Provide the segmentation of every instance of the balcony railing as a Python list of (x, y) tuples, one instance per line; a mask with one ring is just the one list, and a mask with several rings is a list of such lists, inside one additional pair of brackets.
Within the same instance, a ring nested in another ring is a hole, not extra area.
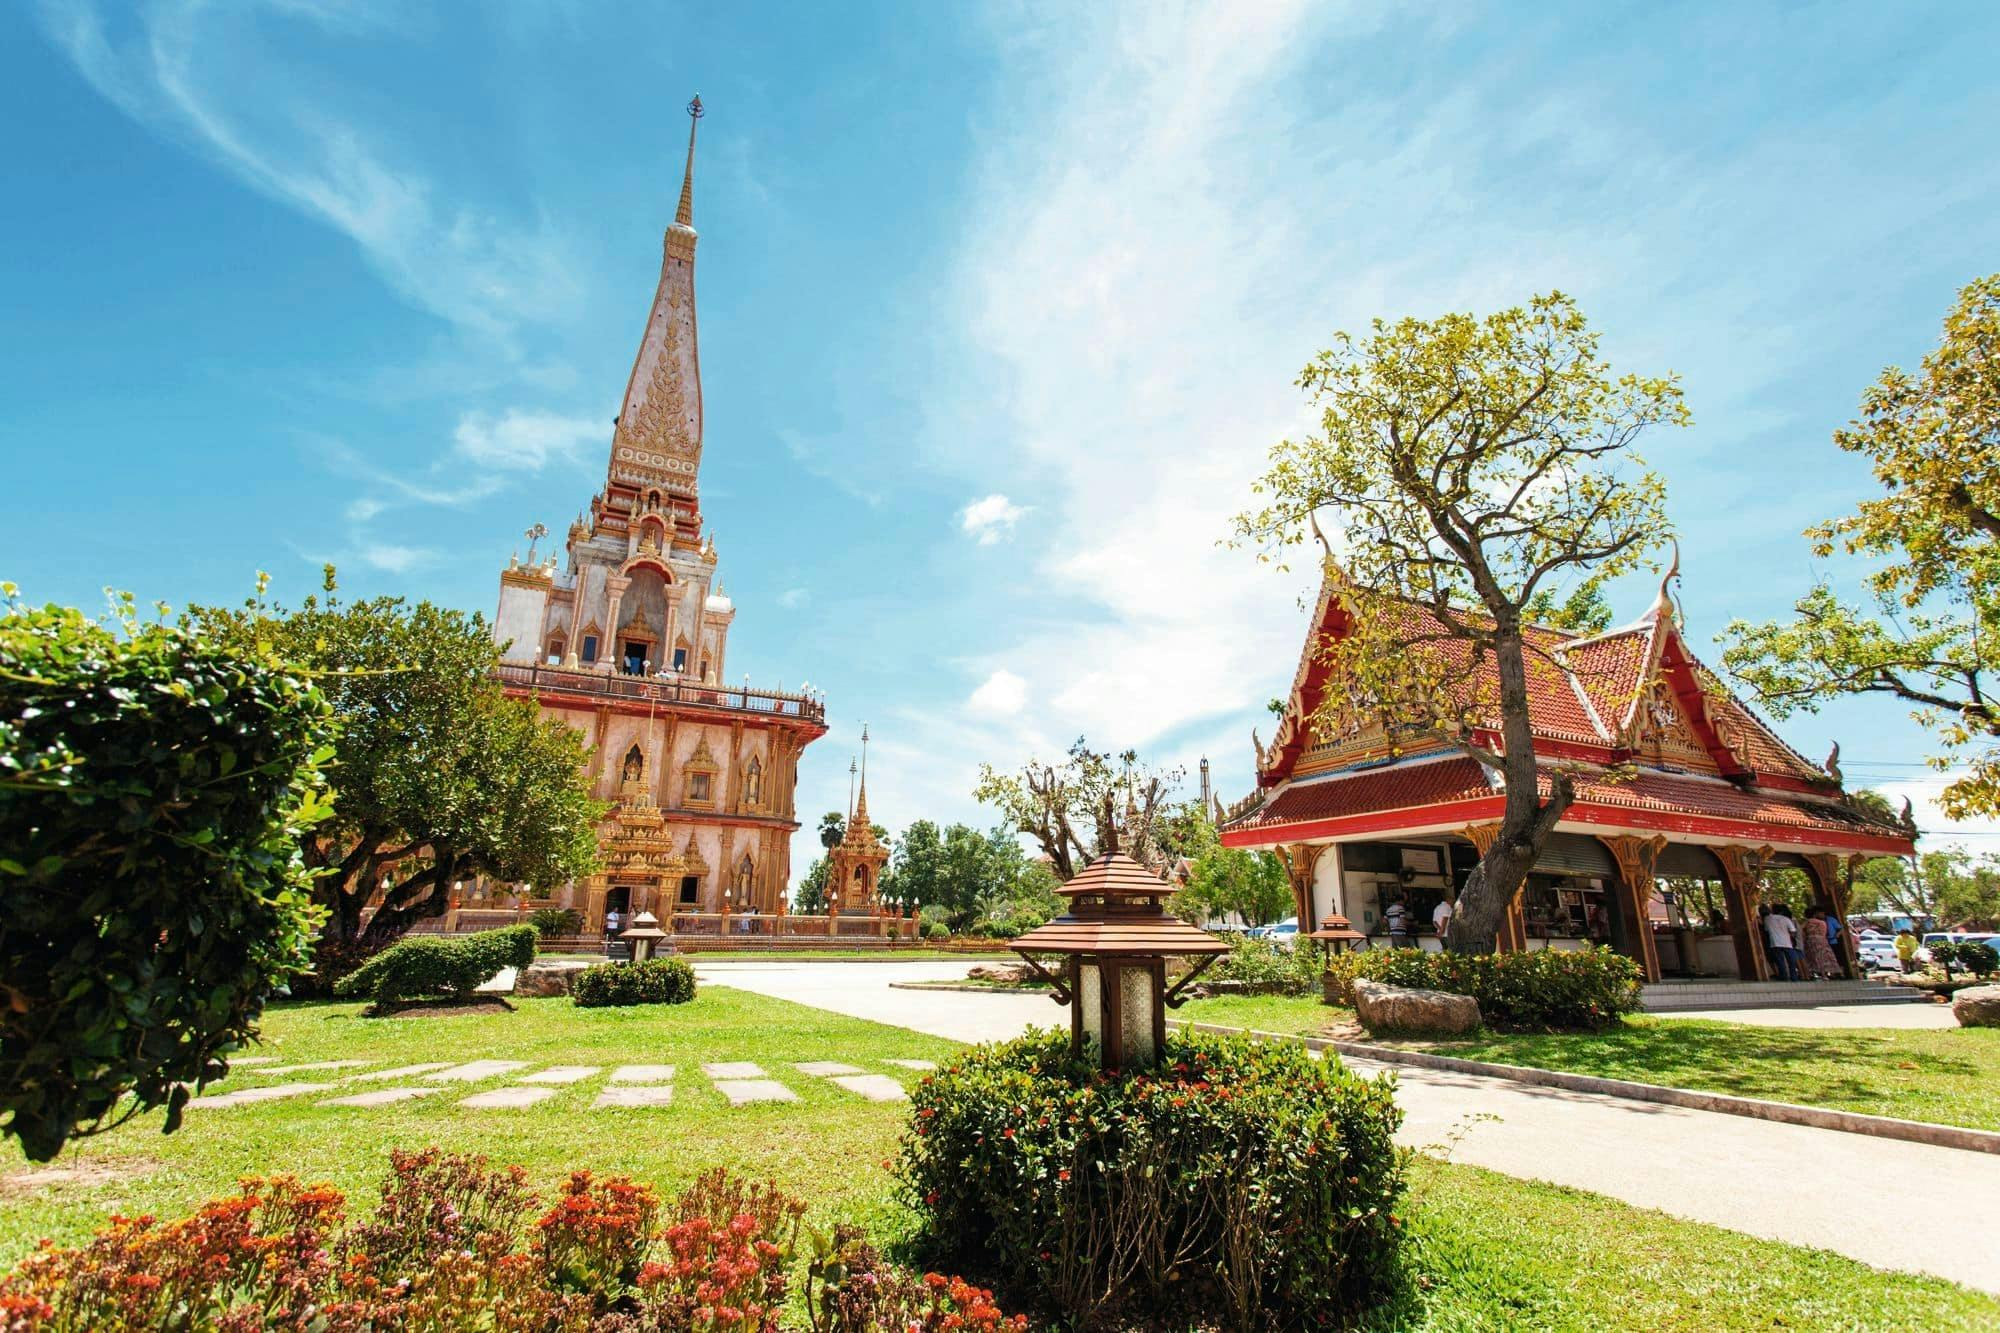
[(557, 691), (670, 705), (698, 707), (824, 721), (825, 707), (821, 699), (806, 695), (692, 682), (670, 677), (649, 677), (582, 668), (503, 662), (496, 668), (499, 678), (509, 687), (540, 691)]

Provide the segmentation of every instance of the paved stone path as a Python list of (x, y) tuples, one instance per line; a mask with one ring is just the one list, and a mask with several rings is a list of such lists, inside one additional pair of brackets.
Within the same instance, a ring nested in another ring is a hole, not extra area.
[(458, 1105), (480, 1109), (519, 1109), (534, 1105), (556, 1095), (556, 1089), (551, 1087), (508, 1086), (475, 1094), (462, 1100)]
[(453, 1062), (445, 1061), (403, 1066), (356, 1076), (360, 1081), (386, 1081), (417, 1076), (452, 1067)]
[(443, 1069), (427, 1076), (429, 1081), (477, 1082), (504, 1074), (508, 1074), (528, 1067), (528, 1062), (493, 1059), (484, 1059)]
[(320, 1105), (372, 1108), (418, 1098), (439, 1092), (444, 1089), (432, 1086), (406, 1086), (402, 1087), (380, 1089), (364, 1093), (324, 1100)]
[(734, 1080), (757, 1079), (765, 1077), (765, 1071), (758, 1065), (752, 1062), (718, 1062), (703, 1064), (702, 1069), (704, 1074), (712, 1080)]
[(331, 1090), (335, 1085), (327, 1083), (293, 1083), (247, 1088), (225, 1093), (195, 1098), (187, 1102), (188, 1108), (225, 1108)]
[(285, 1076), (300, 1073), (365, 1067), (376, 1062), (362, 1059), (338, 1059), (296, 1064), (264, 1067), (259, 1067), (249, 1071), (260, 1076)]
[[(1398, 1100), (1407, 1115), (1399, 1140), (1417, 1148), (1443, 1142), (1455, 1129), (1464, 1128), (1451, 1160), (1601, 1193), (1633, 1204), (1755, 1235), (1837, 1252), (1879, 1267), (1936, 1274), (1992, 1293), (2000, 1286), (2000, 1156), (1964, 1151), (1409, 1067), (1398, 1067)], [(1009, 1038), (1031, 1025), (1066, 1024), (1068, 1012), (1046, 997), (893, 990), (890, 982), (963, 978), (965, 962), (741, 963), (696, 968), (702, 980), (963, 1042)], [(1879, 1202), (1878, 1182), (1952, 1181), (1950, 1208), (1905, 1207)], [(1374, 1075), (1384, 1067), (1350, 1060), (1357, 1072)]]
[(593, 1108), (633, 1108), (666, 1106), (672, 1101), (673, 1089), (671, 1085), (656, 1085), (652, 1086), (613, 1086), (605, 1088), (593, 1103)]
[(613, 1071), (610, 1081), (615, 1084), (647, 1084), (672, 1082), (675, 1074), (675, 1066), (656, 1064), (623, 1065)]
[(814, 1077), (828, 1077), (844, 1075), (859, 1075), (865, 1071), (855, 1066), (831, 1061), (796, 1062), (794, 1067), (801, 1072)]
[(869, 1100), (879, 1102), (907, 1101), (907, 1095), (900, 1081), (885, 1075), (858, 1073), (853, 1075), (835, 1076), (830, 1079), (834, 1084)]
[(788, 1102), (797, 1101), (797, 1095), (783, 1084), (771, 1079), (715, 1079), (711, 1085), (728, 1100), (733, 1107), (751, 1103), (773, 1101)]
[[(516, 1081), (523, 1084), (554, 1084), (565, 1085), (579, 1082), (601, 1072), (601, 1067), (591, 1066), (559, 1065), (520, 1078)], [(667, 1077), (671, 1078), (672, 1066), (667, 1066)], [(613, 1081), (618, 1081), (615, 1075)]]

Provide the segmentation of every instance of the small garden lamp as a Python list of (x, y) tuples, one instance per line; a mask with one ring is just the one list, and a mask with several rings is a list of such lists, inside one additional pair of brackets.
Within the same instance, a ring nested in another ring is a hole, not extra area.
[[(1181, 992), (1217, 958), (1231, 952), (1227, 943), (1165, 912), (1164, 903), (1175, 888), (1115, 848), (1105, 852), (1058, 891), (1070, 902), (1067, 913), (1015, 939), (1010, 946), (1034, 971), (1049, 981), (1054, 1000), (1071, 1008), (1073, 1050), (1084, 1055), (1094, 1043), (1101, 1067), (1110, 1070), (1147, 1067), (1160, 1060), (1165, 1038), (1165, 1008), (1179, 1006)], [(1166, 981), (1166, 959), (1177, 955), (1201, 960), (1170, 989)], [(1039, 954), (1066, 958), (1060, 973), (1051, 972), (1035, 957)]]
[(1348, 919), (1338, 914), (1332, 914), (1322, 919), (1320, 927), (1305, 937), (1322, 943), (1330, 956), (1342, 953), (1358, 946), (1366, 938), (1362, 933), (1354, 929)]
[(659, 927), (658, 918), (650, 911), (642, 910), (633, 917), (630, 925), (622, 934), (622, 938), (631, 944), (633, 962), (643, 962), (653, 956), (659, 943), (668, 938), (667, 932)]

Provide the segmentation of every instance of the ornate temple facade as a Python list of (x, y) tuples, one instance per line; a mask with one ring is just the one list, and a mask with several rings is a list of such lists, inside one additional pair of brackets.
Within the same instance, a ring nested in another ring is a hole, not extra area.
[(601, 872), (552, 896), (584, 913), (588, 930), (601, 930), (606, 910), (655, 912), (664, 921), (677, 914), (780, 913), (789, 879), (797, 765), (804, 748), (827, 731), (821, 698), (726, 684), (728, 638), (736, 610), (719, 583), (716, 542), (705, 526), (697, 487), (704, 440), (694, 284), (693, 171), (699, 98), (692, 102), (687, 164), (675, 221), (665, 234), (662, 271), (611, 441), (605, 483), (569, 529), (562, 559), (537, 560), (533, 528), (526, 560), (513, 558), (502, 573), (494, 636), (504, 647), (499, 672), (509, 693), (537, 699), (544, 713), (577, 729), (591, 746), (590, 777), (596, 797), (616, 803), (600, 827)]
[[(1649, 981), (1668, 976), (1768, 979), (1757, 912), (1772, 871), (1801, 871), (1815, 904), (1845, 916), (1851, 868), (1867, 856), (1909, 856), (1915, 831), (1909, 816), (1891, 821), (1847, 799), (1836, 764), (1814, 765), (1732, 694), (1688, 648), (1664, 581), (1654, 605), (1634, 623), (1591, 636), (1530, 626), (1527, 682), (1538, 763), (1545, 773), (1559, 763), (1574, 775), (1577, 793), (1510, 909), (1498, 943), (1503, 950), (1609, 945), (1634, 958)], [(1339, 914), (1368, 936), (1385, 937), (1387, 909), (1398, 903), (1417, 945), (1437, 948), (1430, 921), (1438, 901), (1454, 899), (1499, 829), (1505, 799), (1492, 772), (1455, 745), (1395, 729), (1358, 700), (1343, 697), (1321, 646), (1350, 632), (1355, 612), (1336, 574), (1325, 581), (1277, 735), (1255, 749), (1258, 790), (1228, 813), (1220, 834), (1224, 845), (1273, 850), (1289, 868), (1302, 932)], [(1494, 753), (1503, 749), (1497, 716), (1475, 738)], [(1475, 697), (1496, 699), (1495, 681), (1486, 679)]]

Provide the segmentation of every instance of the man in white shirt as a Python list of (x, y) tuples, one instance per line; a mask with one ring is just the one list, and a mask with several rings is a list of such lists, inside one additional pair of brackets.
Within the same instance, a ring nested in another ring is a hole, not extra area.
[(1800, 963), (1801, 958), (1799, 928), (1787, 910), (1780, 904), (1763, 919), (1772, 954), (1780, 974), (1777, 979), (1793, 982), (1801, 980)]
[(1441, 899), (1434, 911), (1433, 918), (1435, 931), (1440, 941), (1444, 941), (1453, 912), (1453, 908), (1450, 898)]

